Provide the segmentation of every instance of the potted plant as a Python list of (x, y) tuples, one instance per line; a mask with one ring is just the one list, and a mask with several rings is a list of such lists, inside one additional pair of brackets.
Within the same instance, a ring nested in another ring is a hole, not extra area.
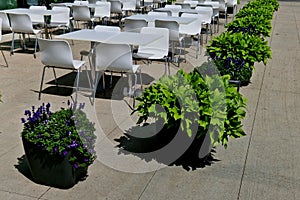
[(222, 75), (229, 74), (231, 77), (231, 79), (241, 81), (241, 85), (247, 85), (250, 81), (254, 67), (254, 62), (262, 62), (266, 65), (268, 59), (272, 57), (271, 54), (271, 50), (266, 41), (262, 38), (256, 35), (250, 34), (247, 32), (239, 32), (227, 31), (214, 38), (210, 41), (210, 45), (207, 48), (207, 52), (209, 55), (215, 62), (221, 74)]
[[(233, 86), (229, 85), (229, 75), (221, 76), (209, 74), (210, 69), (207, 62), (200, 67), (189, 73), (179, 70), (176, 75), (163, 77), (154, 84), (146, 88), (143, 92), (141, 96), (137, 98), (139, 102), (134, 111), (138, 113), (139, 118), (137, 123), (140, 128), (135, 128), (125, 134), (124, 138), (120, 138), (118, 147), (133, 153), (151, 153), (145, 157), (147, 161), (152, 154), (153, 159), (168, 165), (178, 164), (194, 166), (195, 162), (200, 163), (210, 156), (211, 148), (220, 143), (226, 148), (229, 138), (238, 138), (244, 136), (245, 134), (242, 128), (242, 120), (245, 116), (246, 112), (246, 100)], [(153, 125), (159, 127), (155, 130), (155, 134), (151, 133)], [(203, 73), (200, 71), (205, 67), (209, 68)], [(154, 120), (156, 122), (148, 124)]]
[(96, 157), (94, 149), (95, 142), (96, 140), (94, 123), (90, 122), (83, 110), (85, 104), (80, 104), (78, 108), (75, 103), (73, 106), (68, 103), (70, 107), (66, 109), (62, 108), (55, 112), (50, 111), (50, 103), (43, 104), (35, 110), (34, 105), (31, 110), (25, 110), (25, 116), (27, 117), (21, 119), (24, 126), (21, 135), (24, 149), (30, 171), (35, 182), (59, 188), (70, 188), (87, 175), (88, 166), (92, 164)]

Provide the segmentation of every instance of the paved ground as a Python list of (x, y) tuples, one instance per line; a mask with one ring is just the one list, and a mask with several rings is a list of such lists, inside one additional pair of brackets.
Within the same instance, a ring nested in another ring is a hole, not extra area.
[[(230, 142), (228, 149), (224, 150), (223, 147), (218, 147), (214, 156), (217, 161), (211, 165), (191, 171), (187, 171), (180, 166), (164, 167), (158, 170), (154, 162), (147, 162), (131, 155), (117, 155), (116, 143), (113, 139), (120, 137), (124, 131), (134, 125), (136, 116), (130, 117), (127, 107), (123, 100), (116, 97), (112, 100), (101, 97), (97, 98), (94, 107), (88, 106), (89, 116), (99, 122), (97, 128), (102, 134), (99, 138), (103, 141), (108, 141), (99, 154), (99, 159), (89, 169), (89, 177), (84, 181), (67, 190), (63, 190), (37, 184), (30, 180), (22, 170), (21, 160), (24, 153), (20, 137), (22, 127), (20, 120), (25, 109), (41, 103), (37, 98), (42, 69), (38, 54), (37, 59), (33, 58), (32, 54), (18, 53), (10, 57), (8, 51), (4, 51), (9, 63), (9, 68), (0, 67), (0, 90), (3, 96), (0, 106), (0, 199), (7, 200), (60, 199), (110, 199), (114, 200), (119, 199), (129, 200), (140, 199), (238, 199), (245, 200), (278, 199), (295, 200), (300, 199), (300, 158), (299, 115), (300, 95), (298, 91), (300, 84), (299, 78), (300, 32), (300, 1), (280, 1), (280, 10), (274, 14), (272, 35), (269, 41), (273, 54), (273, 59), (268, 62), (267, 66), (258, 63), (250, 85), (241, 89), (241, 93), (248, 98), (248, 112), (243, 126), (248, 136)], [(149, 66), (143, 65), (144, 78), (149, 82), (160, 77), (162, 73), (163, 65), (156, 64)], [(57, 108), (65, 105), (69, 97), (61, 95), (42, 94), (42, 102), (50, 102)], [(187, 70), (191, 69), (191, 63), (198, 66), (206, 59), (202, 57), (196, 60), (192, 51), (188, 56), (188, 63), (181, 66)], [(75, 57), (79, 58), (79, 51), (84, 48), (88, 48), (88, 44), (75, 41), (73, 48)], [(47, 81), (53, 80), (49, 72), (46, 78)], [(172, 74), (178, 69), (173, 65)], [(4, 40), (9, 40), (11, 36), (5, 36)], [(82, 102), (87, 98), (81, 97)]]

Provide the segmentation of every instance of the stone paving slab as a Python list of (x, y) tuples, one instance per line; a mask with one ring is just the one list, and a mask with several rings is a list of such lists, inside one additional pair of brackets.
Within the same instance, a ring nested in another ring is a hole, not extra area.
[[(130, 173), (118, 171), (109, 167), (97, 160), (89, 169), (89, 176), (84, 182), (80, 182), (71, 189), (63, 190), (36, 184), (17, 169), (18, 159), (22, 157), (24, 153), (19, 134), (22, 128), (20, 121), (24, 111), (32, 105), (38, 105), (43, 101), (52, 103), (55, 109), (65, 105), (69, 97), (57, 95), (42, 94), (42, 101), (38, 101), (36, 92), (39, 88), (42, 69), (38, 52), (37, 59), (33, 59), (33, 55), (20, 53), (10, 56), (8, 51), (4, 51), (10, 65), (9, 68), (0, 67), (0, 90), (3, 95), (0, 105), (0, 199), (7, 200), (30, 199), (51, 199), (55, 200), (68, 199), (114, 200), (119, 199), (129, 200), (138, 199), (195, 199), (251, 199), (255, 200), (274, 199), (300, 199), (299, 181), (300, 177), (299, 130), (299, 94), (298, 67), (300, 51), (299, 47), (300, 25), (300, 1), (280, 1), (281, 9), (274, 15), (272, 36), (269, 40), (273, 53), (273, 58), (265, 67), (262, 63), (257, 64), (250, 85), (241, 89), (241, 93), (248, 98), (248, 109), (247, 116), (243, 123), (247, 136), (230, 142), (227, 150), (222, 147), (217, 147), (214, 158), (218, 160), (209, 166), (191, 171), (187, 171), (179, 166), (172, 166), (144, 173)], [(129, 110), (123, 110), (125, 103), (121, 100), (113, 100), (97, 98), (95, 105), (88, 108), (93, 119), (99, 120), (103, 135), (99, 140), (109, 139), (113, 148), (117, 143), (113, 140), (120, 137), (124, 131), (129, 128), (136, 119), (136, 115), (129, 117)], [(149, 80), (158, 79), (162, 74), (163, 64), (157, 63), (151, 66), (143, 65), (142, 72), (148, 75)], [(138, 159), (132, 155), (119, 155), (118, 159), (131, 162), (132, 166), (125, 166), (133, 169), (143, 164), (151, 169), (153, 163)], [(198, 59), (194, 59), (194, 50), (187, 56), (189, 63), (183, 63), (181, 67), (188, 71), (206, 60), (203, 55)], [(73, 55), (78, 59), (80, 50), (89, 48), (90, 44), (74, 41)], [(110, 148), (102, 148), (102, 156), (109, 155)], [(178, 70), (177, 66), (171, 65), (172, 75)], [(46, 78), (46, 82), (52, 80), (50, 72)], [(112, 114), (112, 107), (115, 112), (121, 111), (119, 115)], [(6, 35), (3, 40), (10, 41), (10, 36)], [(221, 32), (225, 29), (221, 26)], [(60, 76), (65, 72), (59, 72)], [(118, 151), (112, 152), (117, 155)]]

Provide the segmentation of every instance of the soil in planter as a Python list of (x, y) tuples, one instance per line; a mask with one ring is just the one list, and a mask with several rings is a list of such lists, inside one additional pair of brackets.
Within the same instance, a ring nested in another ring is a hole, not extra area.
[[(199, 158), (199, 152), (203, 142), (204, 137), (200, 138), (196, 138), (192, 139), (188, 137), (186, 133), (181, 132), (178, 127), (172, 128), (163, 127), (157, 134), (147, 137), (147, 133), (151, 132), (151, 130), (155, 130), (155, 124), (151, 124), (146, 127), (134, 127), (127, 131), (124, 136), (114, 140), (120, 143), (116, 146), (120, 148), (120, 153), (127, 154), (132, 154), (138, 156), (142, 159), (147, 161), (156, 160), (157, 162), (165, 164), (171, 166), (175, 165), (180, 166), (187, 170), (194, 170), (198, 168), (202, 168), (211, 164), (218, 160), (213, 157), (214, 149), (211, 149), (203, 158)], [(164, 148), (172, 142), (177, 134), (181, 134), (179, 140), (183, 141), (176, 144), (179, 148), (185, 145), (190, 145), (177, 157), (171, 163), (169, 158), (173, 156), (175, 148), (170, 148), (170, 151), (159, 152), (160, 148)], [(158, 153), (152, 153), (156, 151)]]

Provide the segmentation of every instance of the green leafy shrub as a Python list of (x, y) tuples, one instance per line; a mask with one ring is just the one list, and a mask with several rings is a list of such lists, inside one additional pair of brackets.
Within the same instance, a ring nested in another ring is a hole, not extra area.
[(252, 16), (257, 17), (261, 17), (265, 19), (266, 20), (271, 20), (273, 17), (273, 8), (270, 8), (270, 6), (264, 6), (256, 7), (254, 8), (246, 6), (239, 10), (239, 12), (235, 15), (235, 19), (239, 19), (240, 18)]
[(89, 121), (86, 115), (83, 111), (84, 104), (81, 103), (78, 110), (75, 105), (67, 109), (61, 108), (61, 110), (54, 112), (50, 112), (50, 104), (48, 103), (36, 109), (32, 106), (32, 111), (26, 109), (25, 114), (26, 118), (21, 119), (24, 126), (22, 133), (21, 132), (22, 139), (34, 146), (35, 146), (51, 155), (55, 156), (58, 160), (66, 156), (70, 153), (69, 161), (73, 166), (75, 168), (86, 168), (91, 164), (92, 164), (96, 157), (94, 147), (96, 137), (94, 134), (95, 129), (93, 123)]
[[(188, 74), (180, 70), (176, 75), (162, 78), (155, 84), (149, 87), (144, 90), (142, 96), (137, 99), (141, 102), (137, 106), (136, 110), (139, 116), (138, 125), (148, 121), (148, 117), (154, 117), (157, 121), (162, 119), (167, 128), (178, 127), (190, 137), (195, 136), (198, 138), (206, 134), (210, 134), (212, 141), (214, 145), (221, 143), (226, 147), (229, 137), (237, 138), (246, 135), (241, 127), (241, 121), (245, 116), (246, 100), (233, 87), (228, 84), (229, 76), (222, 77), (215, 75), (210, 76), (201, 74), (198, 69)], [(198, 129), (194, 133), (191, 127), (193, 125), (197, 125)], [(225, 87), (225, 91), (221, 89)]]
[(250, 81), (254, 67), (255, 62), (262, 62), (266, 64), (268, 58), (271, 58), (271, 52), (270, 48), (264, 40), (258, 36), (240, 32), (235, 33), (231, 31), (227, 31), (216, 37), (215, 37), (210, 41), (210, 45), (207, 48), (207, 52), (210, 56), (215, 62), (221, 74), (221, 75), (230, 74), (232, 79), (241, 81), (243, 85), (247, 85)]
[(270, 36), (272, 26), (271, 25), (271, 21), (265, 18), (261, 15), (262, 16), (257, 16), (249, 15), (241, 18), (237, 18), (231, 22), (226, 25), (227, 31), (237, 32), (241, 32), (259, 36), (268, 37)]

